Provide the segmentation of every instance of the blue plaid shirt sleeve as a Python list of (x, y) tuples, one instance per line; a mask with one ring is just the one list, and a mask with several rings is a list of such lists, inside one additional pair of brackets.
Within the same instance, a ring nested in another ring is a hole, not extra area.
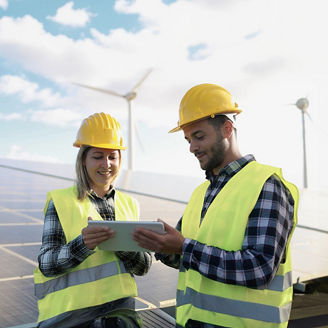
[(206, 245), (190, 239), (186, 238), (184, 242), (182, 252), (183, 252), (182, 263), (185, 268), (196, 270), (206, 277), (224, 283), (245, 286), (252, 288), (266, 288), (274, 276), (283, 257), (288, 238), (293, 228), (293, 222), (294, 202), (292, 197), (279, 178), (273, 175), (265, 183), (255, 206), (250, 215), (243, 242), (242, 249), (238, 251), (226, 251), (219, 248)]
[(83, 261), (90, 255), (95, 252), (86, 247), (80, 235), (70, 242), (66, 244), (66, 239), (58, 217), (58, 215), (52, 200), (50, 200), (48, 206), (45, 216), (42, 239), (42, 245), (39, 254), (38, 259), (40, 271), (47, 277), (54, 276), (66, 272), (70, 269), (75, 267)]
[[(80, 264), (82, 262), (90, 255), (96, 251), (91, 250), (85, 246), (81, 235), (70, 242), (66, 244), (66, 239), (56, 209), (52, 200), (50, 200), (45, 216), (41, 247), (38, 258), (39, 266), (40, 270), (44, 275), (49, 277), (64, 273)], [(133, 274), (141, 276), (146, 274), (149, 270), (152, 263), (152, 255), (148, 252), (116, 252), (116, 254), (124, 263), (128, 271)]]

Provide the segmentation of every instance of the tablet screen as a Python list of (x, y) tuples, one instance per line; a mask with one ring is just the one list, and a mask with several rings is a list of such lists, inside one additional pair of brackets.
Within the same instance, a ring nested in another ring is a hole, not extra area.
[(164, 234), (164, 226), (162, 222), (152, 221), (102, 221), (90, 220), (87, 225), (94, 226), (107, 226), (115, 231), (115, 236), (105, 241), (98, 245), (98, 248), (102, 250), (119, 251), (150, 251), (139, 246), (138, 246), (137, 242), (132, 239), (132, 234), (138, 227), (146, 229), (162, 234)]

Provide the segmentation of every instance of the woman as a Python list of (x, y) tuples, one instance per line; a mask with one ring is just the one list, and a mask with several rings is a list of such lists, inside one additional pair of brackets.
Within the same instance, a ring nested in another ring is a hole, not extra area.
[(41, 249), (38, 258), (39, 266), (34, 271), (35, 293), (38, 300), (39, 314), (39, 327), (84, 327), (141, 327), (141, 321), (134, 309), (134, 297), (138, 294), (133, 275), (145, 275), (151, 266), (151, 255), (146, 252), (121, 252), (101, 251), (96, 249), (97, 245), (113, 236), (114, 231), (106, 227), (88, 227), (87, 220), (139, 220), (139, 207), (137, 201), (129, 196), (114, 189), (113, 183), (119, 172), (121, 164), (121, 150), (127, 149), (123, 145), (120, 124), (108, 114), (96, 113), (84, 120), (78, 132), (77, 139), (73, 145), (80, 148), (77, 156), (76, 165), (77, 182), (75, 186), (65, 189), (54, 190), (48, 193), (45, 209), (45, 218)]

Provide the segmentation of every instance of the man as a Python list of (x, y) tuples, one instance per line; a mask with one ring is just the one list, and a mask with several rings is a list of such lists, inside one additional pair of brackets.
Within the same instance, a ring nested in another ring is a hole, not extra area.
[(252, 155), (242, 156), (237, 145), (234, 119), (241, 111), (236, 103), (232, 102), (230, 93), (222, 87), (212, 84), (201, 84), (190, 89), (181, 100), (178, 126), (169, 132), (182, 130), (190, 146), (190, 150), (198, 159), (202, 169), (206, 171), (206, 181), (195, 189), (181, 219), (175, 229), (164, 223), (166, 234), (161, 235), (139, 228), (134, 235), (134, 239), (142, 246), (160, 253), (155, 256), (165, 264), (179, 268), (176, 317), (177, 327), (200, 327), (204, 328), (221, 327), (287, 327), (291, 307), (292, 295), (291, 264), (289, 244), (293, 230), (297, 221), (298, 191), (294, 185), (284, 180), (280, 169), (258, 163)]

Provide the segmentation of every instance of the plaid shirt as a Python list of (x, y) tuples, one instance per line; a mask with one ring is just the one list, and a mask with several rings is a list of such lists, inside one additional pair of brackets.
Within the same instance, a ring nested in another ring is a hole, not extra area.
[[(294, 199), (277, 176), (272, 175), (265, 183), (254, 208), (250, 213), (241, 250), (235, 251), (226, 251), (219, 248), (206, 245), (191, 239), (185, 238), (182, 250), (182, 265), (187, 269), (194, 269), (206, 277), (224, 283), (244, 286), (259, 289), (266, 288), (274, 277), (285, 250), (286, 244), (293, 227)], [(208, 208), (216, 196), (230, 179), (246, 165), (255, 159), (252, 155), (248, 155), (236, 161), (232, 162), (220, 170), (217, 176), (214, 176), (207, 171), (206, 176), (211, 182), (206, 192), (201, 215), (201, 222), (204, 217)], [(156, 254), (155, 257), (171, 267), (179, 268), (181, 256)], [(181, 219), (176, 226), (177, 230), (181, 231)]]
[[(56, 209), (52, 200), (50, 200), (45, 216), (42, 240), (42, 244), (38, 258), (40, 271), (47, 277), (53, 276), (64, 273), (80, 264), (89, 256), (95, 252), (87, 248), (84, 243), (81, 235), (67, 243), (62, 227), (60, 223)], [(115, 253), (124, 263), (127, 270), (133, 274), (138, 275), (143, 275), (147, 273), (152, 263), (152, 258), (150, 253), (146, 252), (125, 252), (121, 251)], [(93, 191), (89, 198), (102, 218), (108, 220), (115, 220), (115, 212), (114, 203), (115, 191), (113, 188), (102, 198), (98, 197)]]

